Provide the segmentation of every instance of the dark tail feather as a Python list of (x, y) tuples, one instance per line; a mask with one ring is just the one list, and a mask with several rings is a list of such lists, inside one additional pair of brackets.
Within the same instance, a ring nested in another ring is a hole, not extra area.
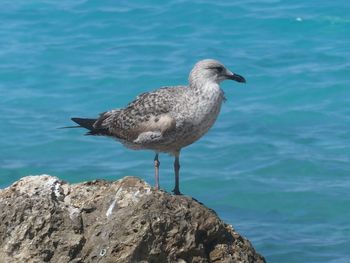
[(96, 121), (96, 119), (80, 118), (71, 118), (71, 120), (80, 125), (77, 127), (82, 127), (87, 129), (90, 131), (85, 134), (87, 135), (94, 135), (99, 134), (93, 126)]
[(96, 123), (97, 119), (81, 118), (72, 118), (70, 119), (79, 125), (80, 126), (72, 126), (68, 128), (72, 128), (76, 127), (78, 128), (82, 127), (85, 128), (89, 130), (85, 135), (109, 135), (109, 133), (107, 130), (99, 128), (95, 128), (94, 125)]
[(95, 130), (93, 126), (96, 121), (96, 119), (80, 118), (72, 118), (70, 119), (79, 125), (78, 127), (82, 127), (87, 129), (91, 131)]

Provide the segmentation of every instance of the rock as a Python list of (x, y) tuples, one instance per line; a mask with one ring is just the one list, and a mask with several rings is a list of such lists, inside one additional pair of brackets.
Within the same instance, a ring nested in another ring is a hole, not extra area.
[(256, 252), (248, 240), (239, 235), (231, 226), (222, 222), (214, 212), (190, 197), (184, 196), (174, 196), (162, 191), (155, 191), (146, 182), (134, 177), (127, 177), (115, 182), (95, 181), (71, 185), (52, 176), (43, 175), (25, 177), (0, 192), (0, 262), (71, 262), (75, 263), (96, 262), (203, 262), (265, 262), (264, 258)]

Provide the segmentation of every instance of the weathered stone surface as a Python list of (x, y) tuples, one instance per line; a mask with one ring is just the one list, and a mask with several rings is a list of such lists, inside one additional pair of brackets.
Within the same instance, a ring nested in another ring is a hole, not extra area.
[(0, 262), (58, 262), (62, 263), (67, 262), (166, 262), (264, 262), (263, 257), (256, 253), (250, 242), (234, 231), (232, 227), (222, 222), (213, 211), (187, 196), (176, 196), (160, 191), (155, 191), (146, 183), (135, 177), (126, 177), (116, 182), (96, 181), (72, 185), (51, 176), (30, 176), (23, 178), (9, 187), (0, 191)]

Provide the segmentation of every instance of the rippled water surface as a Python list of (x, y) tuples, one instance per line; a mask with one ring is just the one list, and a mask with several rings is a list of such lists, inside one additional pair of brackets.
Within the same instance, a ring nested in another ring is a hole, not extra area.
[[(51, 0), (17, 1), (4, 0), (0, 13), (0, 187), (6, 187), (24, 175), (48, 173), (71, 182), (79, 182), (99, 178), (114, 180), (127, 175), (139, 176), (153, 184), (153, 153), (126, 150), (119, 144), (109, 139), (82, 136), (82, 130), (60, 130), (55, 128), (71, 124), (69, 118), (73, 116), (95, 117), (96, 113), (124, 105), (138, 94), (165, 85), (186, 84), (189, 71), (195, 62), (204, 58), (217, 58), (232, 70), (246, 77), (247, 85), (229, 82), (223, 84), (227, 99), (216, 125), (198, 142), (182, 151), (181, 162), (182, 166), (181, 187), (183, 192), (196, 198), (216, 210), (225, 221), (233, 224), (238, 231), (251, 240), (254, 246), (271, 262), (349, 262), (350, 254), (350, 73), (350, 2), (346, 0), (332, 1), (281, 1), (275, 0), (253, 1), (151, 1), (55, 1)], [(161, 154), (161, 186), (169, 191), (173, 188), (172, 158)]]

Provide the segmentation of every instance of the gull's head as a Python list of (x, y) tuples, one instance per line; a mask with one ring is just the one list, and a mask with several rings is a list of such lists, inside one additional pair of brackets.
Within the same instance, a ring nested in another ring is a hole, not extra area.
[(189, 84), (201, 83), (201, 84), (209, 82), (218, 84), (223, 81), (228, 79), (233, 80), (244, 83), (247, 81), (241, 76), (228, 70), (223, 64), (218, 61), (211, 59), (206, 59), (200, 61), (196, 63), (191, 72), (189, 76)]

